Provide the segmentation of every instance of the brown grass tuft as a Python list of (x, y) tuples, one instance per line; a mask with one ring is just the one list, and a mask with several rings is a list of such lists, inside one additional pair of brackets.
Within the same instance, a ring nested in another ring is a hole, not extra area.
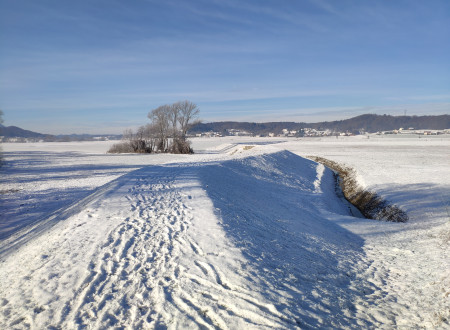
[(407, 214), (397, 206), (391, 204), (375, 193), (365, 190), (357, 183), (355, 170), (351, 168), (325, 158), (314, 156), (307, 157), (312, 160), (323, 164), (339, 175), (339, 183), (346, 199), (357, 208), (365, 217), (370, 219), (385, 220), (395, 222), (406, 222), (408, 218)]

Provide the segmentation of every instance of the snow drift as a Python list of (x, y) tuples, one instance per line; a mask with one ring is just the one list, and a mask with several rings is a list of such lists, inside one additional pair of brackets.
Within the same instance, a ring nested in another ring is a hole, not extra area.
[(354, 296), (363, 294), (350, 286), (355, 276), (355, 265), (363, 258), (362, 239), (334, 223), (331, 218), (348, 216), (348, 208), (335, 196), (333, 173), (320, 165), (286, 151), (229, 161), (175, 164), (145, 167), (122, 176), (79, 203), (77, 213), (73, 206), (67, 216), (16, 251), (2, 258), (0, 324), (5, 327), (105, 327), (114, 326), (151, 327), (295, 327), (334, 327), (370, 325), (371, 321), (354, 319)]

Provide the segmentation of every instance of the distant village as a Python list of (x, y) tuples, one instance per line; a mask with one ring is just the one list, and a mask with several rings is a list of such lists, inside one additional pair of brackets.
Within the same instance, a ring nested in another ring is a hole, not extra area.
[[(271, 132), (266, 135), (262, 134), (254, 134), (245, 130), (233, 129), (227, 129), (226, 134), (214, 131), (198, 133), (190, 137), (215, 137), (232, 136), (265, 137), (306, 137), (345, 136), (363, 135), (368, 133), (363, 129), (361, 129), (357, 132), (341, 132), (333, 130), (319, 130), (312, 128), (304, 128), (299, 130), (292, 130), (284, 129), (279, 133), (275, 133)], [(450, 129), (442, 130), (416, 130), (413, 128), (400, 128), (396, 130), (376, 132), (375, 134), (378, 135), (403, 134), (418, 135), (420, 136), (450, 134)]]

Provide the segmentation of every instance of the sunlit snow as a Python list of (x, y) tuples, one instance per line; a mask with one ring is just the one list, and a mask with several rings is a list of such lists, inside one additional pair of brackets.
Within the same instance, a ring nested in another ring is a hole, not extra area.
[[(448, 136), (417, 139), (366, 136), (321, 139), (231, 138), (193, 139), (194, 155), (106, 155), (110, 142), (3, 144), (6, 164), (1, 168), (0, 261), (0, 328), (101, 328), (116, 327), (145, 328), (387, 328), (444, 327), (449, 325), (450, 263), (449, 251), (450, 229), (450, 169), (450, 140)], [(306, 158), (311, 155), (324, 157), (355, 168), (361, 185), (378, 193), (407, 212), (410, 219), (408, 223), (392, 223), (353, 217), (348, 203), (337, 195), (334, 176), (330, 170)]]

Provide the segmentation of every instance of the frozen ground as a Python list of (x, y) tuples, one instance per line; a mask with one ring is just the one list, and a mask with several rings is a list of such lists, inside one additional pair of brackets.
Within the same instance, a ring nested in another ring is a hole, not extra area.
[[(450, 138), (416, 139), (368, 138), (287, 139), (247, 138), (194, 139), (193, 146), (200, 153), (190, 156), (158, 155), (106, 155), (109, 142), (54, 144), (3, 144), (7, 164), (1, 169), (0, 260), (0, 328), (101, 328), (105, 327), (236, 328), (375, 328), (448, 327), (450, 283), (449, 244)], [(402, 207), (412, 219), (406, 224), (385, 223), (351, 217), (346, 203), (335, 196), (333, 174), (322, 166), (298, 156), (317, 155), (350, 165), (358, 171), (361, 183)]]

